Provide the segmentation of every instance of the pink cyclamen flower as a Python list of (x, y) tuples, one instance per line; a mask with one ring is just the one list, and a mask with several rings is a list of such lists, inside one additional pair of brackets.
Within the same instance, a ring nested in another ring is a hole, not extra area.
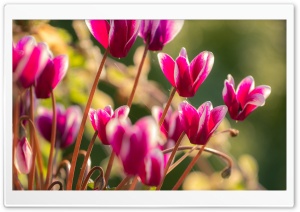
[(185, 48), (182, 48), (178, 56), (175, 61), (168, 54), (162, 53), (158, 53), (158, 58), (160, 66), (164, 74), (173, 87), (175, 87), (179, 95), (183, 97), (190, 97), (194, 96), (200, 86), (208, 76), (213, 66), (214, 60), (213, 52), (204, 51), (199, 54), (189, 63), (186, 50)]
[[(65, 148), (69, 146), (74, 142), (79, 130), (80, 125), (82, 117), (82, 112), (79, 106), (71, 106), (66, 110), (62, 105), (58, 104), (56, 108), (57, 120), (56, 138), (56, 142), (55, 146), (58, 148)], [(47, 141), (51, 141), (52, 118), (53, 114), (52, 111), (41, 107), (38, 111), (38, 116), (36, 120), (37, 125), (38, 129), (41, 134)]]
[(243, 120), (257, 108), (264, 105), (266, 100), (271, 92), (271, 87), (266, 85), (262, 85), (255, 87), (255, 83), (253, 77), (249, 76), (244, 79), (238, 84), (236, 92), (234, 88), (235, 85), (233, 77), (229, 73), (227, 80), (224, 81), (224, 88), (222, 93), (224, 102), (227, 105), (229, 113), (232, 119), (236, 120), (241, 121)]
[(179, 114), (180, 120), (185, 132), (187, 135), (191, 143), (199, 145), (203, 145), (207, 143), (210, 137), (217, 128), (226, 115), (227, 110), (227, 106), (220, 106), (213, 108), (212, 103), (208, 101), (204, 103), (197, 109), (187, 102), (185, 101), (179, 105)]
[(113, 20), (109, 21), (103, 20), (86, 20), (86, 23), (91, 33), (95, 38), (105, 49), (109, 48), (109, 51), (112, 56), (119, 58), (126, 57), (130, 49), (137, 38), (138, 32), (140, 25), (140, 21), (134, 20)]
[(28, 141), (26, 137), (23, 137), (22, 139), (18, 141), (15, 151), (15, 162), (14, 162), (17, 169), (20, 173), (27, 174), (30, 172), (32, 165), (32, 150)]
[(137, 121), (133, 126), (128, 121), (116, 119), (116, 118), (109, 121), (106, 128), (107, 136), (113, 150), (120, 159), (122, 163), (124, 171), (127, 175), (137, 175), (141, 168), (147, 155), (153, 148), (157, 147), (157, 143), (158, 129), (156, 124), (153, 118), (149, 117), (143, 117)]
[(47, 62), (48, 58), (47, 50), (48, 48), (46, 44), (42, 43), (37, 44), (35, 39), (31, 36), (25, 36), (15, 45), (13, 45), (13, 73), (14, 81), (18, 81), (23, 88), (27, 88), (34, 84), (36, 79), (44, 68)]
[(114, 112), (111, 106), (109, 105), (103, 109), (93, 110), (95, 109), (90, 109), (89, 113), (89, 117), (93, 127), (95, 131), (98, 131), (98, 136), (101, 141), (104, 145), (108, 145), (110, 144), (107, 138), (106, 131), (106, 126), (109, 121), (113, 118), (126, 119), (128, 116), (130, 109), (127, 105), (122, 106), (118, 108)]
[(157, 51), (162, 50), (164, 46), (172, 40), (173, 40), (176, 35), (178, 34), (182, 27), (185, 21), (181, 20), (142, 20), (140, 29), (139, 36), (143, 38), (145, 43), (149, 43), (148, 49), (153, 51)]
[[(160, 149), (163, 150), (174, 147), (179, 138), (183, 131), (183, 128), (180, 122), (179, 114), (178, 111), (171, 112), (173, 111), (170, 107), (167, 113), (160, 129), (166, 139), (166, 141), (163, 145), (159, 144)], [(156, 106), (155, 105), (152, 109), (152, 115), (158, 123), (161, 117), (163, 112), (163, 108)], [(171, 153), (167, 154), (164, 154), (165, 165), (166, 164), (171, 154)]]
[(164, 156), (160, 149), (153, 149), (146, 157), (139, 172), (139, 176), (141, 180), (142, 183), (148, 186), (157, 186), (160, 184), (163, 177), (165, 165), (164, 167)]
[(35, 93), (37, 98), (49, 98), (52, 91), (63, 78), (65, 76), (68, 66), (68, 57), (65, 55), (60, 55), (54, 58), (52, 56), (50, 52), (50, 55), (47, 64), (44, 69), (41, 73), (39, 77), (37, 79), (35, 85)]

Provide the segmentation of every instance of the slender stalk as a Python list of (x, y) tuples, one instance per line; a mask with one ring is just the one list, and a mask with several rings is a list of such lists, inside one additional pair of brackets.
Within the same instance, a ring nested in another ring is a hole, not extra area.
[(76, 163), (78, 156), (79, 151), (84, 130), (84, 129), (88, 114), (92, 101), (100, 76), (101, 73), (105, 63), (109, 50), (107, 48), (104, 54), (100, 65), (93, 84), (91, 89), (87, 104), (85, 108), (85, 109), (80, 127), (78, 135), (76, 140), (73, 154), (71, 162), (70, 174), (69, 174), (67, 182), (67, 190), (71, 190), (72, 188), (74, 175), (75, 171)]
[(140, 63), (136, 77), (134, 83), (132, 90), (127, 103), (127, 106), (130, 108), (132, 104), (133, 99), (137, 86), (141, 73), (144, 62), (147, 54), (148, 50), (149, 43), (147, 42), (145, 46), (143, 55)]
[(109, 178), (113, 164), (115, 156), (115, 153), (112, 151), (110, 156), (108, 164), (106, 169), (105, 176), (105, 189), (108, 183)]
[(166, 165), (164, 172), (163, 178), (160, 184), (158, 185), (160, 186), (157, 186), (156, 190), (160, 190), (163, 184), (165, 178), (167, 174), (167, 172), (171, 164), (171, 163), (173, 160), (179, 146), (182, 140), (185, 135), (185, 132), (182, 132), (182, 133), (178, 139), (176, 143), (175, 147), (174, 147), (170, 157)]
[(172, 190), (177, 190), (181, 185), (183, 181), (186, 177), (187, 175), (195, 164), (198, 159), (205, 148), (206, 144), (204, 145), (203, 145), (197, 154), (193, 159), (185, 170), (183, 174), (182, 174), (180, 178), (175, 185)]
[(133, 180), (130, 186), (129, 190), (134, 190), (138, 181), (138, 179), (136, 175), (133, 179)]
[(116, 188), (115, 190), (121, 190), (125, 184), (129, 181), (131, 177), (127, 176), (128, 177), (124, 178)]
[[(35, 162), (36, 149), (34, 143), (34, 137), (33, 132), (34, 130), (32, 126), (30, 126), (30, 144), (32, 148), (33, 161), (31, 170), (29, 174), (28, 175), (29, 179), (28, 180), (28, 189), (31, 190), (33, 189), (34, 174), (35, 166)], [(31, 86), (30, 89), (30, 119), (33, 120), (34, 120), (34, 107), (33, 90), (33, 86)]]
[(41, 187), (40, 178), (39, 178), (37, 169), (35, 169), (35, 174), (34, 172), (35, 176), (36, 182), (35, 180), (36, 186), (36, 190), (41, 190)]
[(70, 163), (68, 160), (65, 160), (61, 161), (59, 165), (55, 174), (55, 176), (56, 178), (59, 174), (60, 169), (64, 168), (65, 167), (66, 174), (66, 178), (68, 177), (71, 164)]
[(61, 182), (59, 181), (55, 181), (53, 182), (52, 182), (48, 188), (48, 190), (52, 190), (53, 187), (58, 184), (60, 186), (59, 190), (63, 190), (63, 186)]
[(84, 160), (82, 164), (82, 165), (79, 176), (76, 186), (76, 190), (80, 190), (80, 189), (82, 182), (86, 167), (88, 161), (93, 147), (97, 136), (98, 135), (98, 131), (95, 131), (95, 132), (90, 143), (89, 144), (86, 155), (85, 154)]
[[(12, 150), (13, 172), (13, 181), (18, 180), (18, 172), (15, 166), (15, 151), (17, 144), (18, 140), (19, 128), (19, 119), (20, 103), (21, 95), (17, 95), (19, 96), (16, 98), (13, 110), (13, 146)], [(16, 185), (18, 185), (18, 181), (17, 181), (13, 183)], [(18, 186), (15, 187), (19, 188)]]
[(89, 180), (92, 174), (97, 170), (101, 171), (100, 172), (100, 177), (102, 176), (103, 178), (103, 170), (100, 166), (96, 166), (92, 168), (87, 175), (81, 187), (81, 190), (85, 190)]
[(162, 126), (164, 120), (168, 110), (171, 104), (173, 98), (176, 92), (176, 89), (173, 87), (172, 87), (168, 101), (165, 107), (161, 117), (159, 121), (159, 126)]
[(57, 124), (56, 117), (57, 119), (56, 110), (56, 103), (54, 94), (52, 89), (51, 93), (52, 105), (53, 114), (52, 121), (51, 139), (51, 144), (50, 151), (48, 159), (48, 166), (46, 179), (45, 184), (45, 189), (49, 187), (50, 182), (52, 182), (53, 168), (53, 158), (55, 149), (56, 133)]

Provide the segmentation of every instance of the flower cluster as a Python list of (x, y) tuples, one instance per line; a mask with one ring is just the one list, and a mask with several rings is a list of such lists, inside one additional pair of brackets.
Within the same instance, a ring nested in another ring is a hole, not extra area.
[[(161, 52), (157, 54), (158, 62), (162, 72), (172, 87), (171, 95), (165, 105), (157, 105), (152, 108), (152, 116), (140, 117), (134, 124), (130, 118), (131, 106), (147, 51), (162, 51), (165, 45), (172, 41), (183, 27), (184, 20), (86, 20), (86, 26), (97, 41), (101, 44), (105, 51), (100, 67), (96, 76), (83, 113), (79, 105), (73, 105), (65, 109), (62, 104), (56, 103), (53, 91), (66, 74), (68, 67), (68, 57), (64, 55), (53, 56), (46, 43), (36, 43), (35, 38), (31, 36), (26, 36), (20, 39), (18, 43), (13, 45), (13, 73), (15, 85), (20, 91), (21, 99), (26, 99), (25, 104), (18, 102), (18, 97), (14, 104), (16, 108), (14, 127), (14, 154), (15, 176), (19, 173), (28, 174), (28, 189), (33, 189), (33, 181), (40, 182), (40, 189), (48, 189), (54, 183), (62, 183), (51, 178), (58, 173), (52, 173), (56, 162), (53, 153), (60, 150), (74, 145), (71, 161), (65, 159), (64, 163), (68, 168), (65, 189), (72, 189), (77, 158), (80, 153), (81, 142), (87, 118), (89, 120), (95, 133), (93, 138), (84, 154), (85, 158), (80, 171), (76, 189), (85, 189), (94, 170), (100, 170), (100, 175), (94, 182), (94, 189), (108, 189), (110, 172), (113, 165), (115, 155), (122, 166), (123, 173), (127, 176), (115, 189), (123, 189), (127, 183), (133, 190), (138, 180), (147, 186), (155, 186), (159, 191), (166, 176), (183, 158), (174, 163), (174, 157), (177, 151), (181, 148), (180, 144), (185, 134), (194, 149), (200, 149), (173, 189), (177, 189), (202, 153), (210, 139), (215, 133), (228, 112), (233, 120), (242, 121), (260, 106), (264, 105), (271, 92), (271, 87), (264, 85), (255, 87), (253, 77), (249, 76), (242, 80), (235, 91), (233, 77), (229, 74), (225, 80), (222, 94), (225, 105), (213, 107), (211, 102), (207, 101), (196, 108), (186, 100), (182, 101), (176, 108), (170, 106), (175, 93), (182, 97), (194, 97), (201, 85), (205, 82), (213, 68), (214, 62), (214, 54), (209, 51), (202, 51), (189, 62), (187, 51), (183, 46), (175, 60), (168, 54)], [(115, 109), (109, 104), (103, 108), (92, 109), (91, 105), (100, 75), (108, 55), (118, 58), (126, 57), (139, 35), (145, 43), (145, 50), (133, 86), (132, 91), (127, 103)], [(84, 174), (96, 137), (111, 153), (110, 159), (104, 174), (102, 167), (95, 166), (89, 173)], [(38, 170), (42, 172), (42, 167), (38, 136), (35, 129), (44, 140), (49, 141), (51, 145), (48, 160), (48, 167), (46, 179), (41, 176), (36, 177), (35, 170), (36, 159), (39, 165)], [(36, 98), (43, 99), (51, 97), (52, 102), (52, 109), (47, 109), (34, 102)], [(20, 134), (17, 127), (20, 123), (25, 131), (30, 129), (30, 142)], [(36, 117), (33, 110), (38, 105)], [(215, 151), (211, 151), (215, 154), (222, 154)], [(23, 90), (28, 90), (24, 95)], [(27, 129), (26, 124), (31, 125)], [(132, 177), (132, 183), (128, 183)]]

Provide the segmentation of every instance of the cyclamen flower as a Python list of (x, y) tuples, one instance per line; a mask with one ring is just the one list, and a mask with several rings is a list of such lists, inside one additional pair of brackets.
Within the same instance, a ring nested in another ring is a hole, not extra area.
[(160, 184), (163, 177), (165, 165), (164, 167), (164, 156), (162, 152), (158, 149), (153, 149), (146, 157), (142, 166), (140, 170), (139, 175), (140, 178), (142, 183), (148, 186), (157, 186)]
[(17, 169), (20, 173), (27, 174), (30, 172), (32, 165), (32, 150), (28, 141), (26, 137), (23, 137), (17, 144), (15, 151), (15, 157), (14, 162), (15, 160), (15, 165)]
[(109, 48), (109, 51), (112, 56), (119, 58), (126, 57), (130, 49), (135, 41), (137, 37), (140, 25), (140, 21), (136, 20), (113, 20), (109, 21), (103, 20), (86, 20), (87, 27), (88, 27), (91, 33), (95, 38), (105, 49)]
[(227, 110), (227, 106), (220, 106), (213, 108), (212, 103), (208, 101), (204, 103), (196, 110), (192, 105), (185, 101), (180, 104), (178, 109), (179, 111), (179, 117), (184, 130), (192, 144), (205, 145), (208, 141), (210, 137), (217, 128), (226, 115)]
[(95, 131), (98, 131), (98, 136), (101, 141), (104, 145), (108, 145), (110, 144), (107, 138), (106, 131), (106, 126), (109, 121), (113, 118), (117, 118), (126, 119), (128, 116), (130, 109), (127, 105), (122, 106), (118, 108), (114, 112), (111, 106), (107, 106), (103, 109), (93, 110), (95, 109), (90, 109), (89, 113), (89, 117), (93, 127)]
[(133, 126), (128, 121), (116, 119), (112, 119), (107, 125), (106, 130), (108, 139), (112, 147), (112, 149), (115, 153), (120, 159), (122, 163), (124, 171), (127, 175), (133, 175), (133, 176), (138, 174), (143, 164), (146, 157), (151, 150), (157, 147), (157, 143), (158, 129), (156, 124), (153, 118), (149, 117), (145, 117), (138, 120)]
[(63, 78), (65, 76), (68, 66), (68, 57), (65, 55), (61, 55), (54, 58), (50, 55), (46, 66), (39, 77), (37, 79), (35, 85), (35, 93), (37, 98), (49, 98), (51, 92)]
[(200, 86), (208, 76), (213, 66), (214, 60), (213, 52), (204, 51), (199, 54), (189, 63), (186, 50), (185, 48), (182, 48), (178, 56), (175, 61), (168, 54), (162, 53), (158, 53), (158, 58), (160, 66), (164, 74), (173, 87), (175, 87), (179, 95), (183, 97), (193, 97), (197, 91)]
[(236, 92), (234, 88), (235, 85), (233, 77), (229, 73), (227, 80), (224, 81), (224, 88), (222, 93), (224, 102), (227, 105), (231, 118), (235, 120), (242, 121), (249, 115), (257, 108), (264, 105), (266, 100), (271, 92), (271, 87), (266, 85), (262, 85), (255, 87), (255, 83), (253, 77), (249, 76), (244, 79), (238, 84)]
[(34, 84), (35, 80), (40, 75), (46, 64), (48, 59), (47, 48), (46, 44), (42, 43), (37, 44), (35, 39), (31, 36), (25, 36), (15, 45), (13, 45), (13, 73), (14, 81), (18, 81), (23, 88), (27, 88)]
[(181, 20), (142, 20), (140, 29), (139, 36), (143, 38), (145, 43), (149, 43), (148, 49), (153, 51), (157, 51), (162, 50), (164, 46), (172, 40), (173, 40), (176, 35), (178, 34), (182, 27), (185, 21)]
[[(74, 142), (79, 130), (80, 125), (82, 117), (82, 113), (79, 106), (71, 106), (66, 111), (62, 105), (58, 104), (56, 108), (57, 120), (56, 138), (56, 142), (55, 146), (58, 148), (65, 148), (69, 146)], [(41, 107), (38, 111), (38, 116), (36, 120), (37, 125), (38, 129), (41, 134), (47, 141), (51, 141), (52, 118), (53, 114), (52, 111)]]

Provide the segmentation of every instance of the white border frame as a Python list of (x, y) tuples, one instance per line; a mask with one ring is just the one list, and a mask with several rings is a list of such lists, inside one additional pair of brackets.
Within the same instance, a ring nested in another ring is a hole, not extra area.
[(12, 20), (19, 19), (66, 19), (70, 20), (87, 19), (153, 19), (153, 11), (155, 11), (155, 19), (175, 19), (236, 20), (245, 20), (249, 19), (256, 20), (286, 20), (287, 73), (287, 136), (286, 140), (287, 144), (287, 186), (285, 191), (156, 191), (121, 191), (117, 192), (111, 191), (98, 191), (96, 196), (94, 192), (88, 191), (13, 191), (11, 187), (12, 183), (12, 159), (10, 142), (4, 142), (4, 206), (9, 207), (30, 207), (34, 206), (57, 207), (168, 207), (230, 207), (235, 206), (240, 207), (244, 206), (263, 207), (292, 207), (294, 203), (294, 83), (294, 6), (289, 4), (169, 4), (108, 4), (7, 4), (4, 8), (4, 97), (5, 103), (4, 108), (4, 133), (4, 141), (12, 141), (11, 131), (12, 127), (12, 75), (11, 71), (12, 57), (11, 51), (12, 39)]

